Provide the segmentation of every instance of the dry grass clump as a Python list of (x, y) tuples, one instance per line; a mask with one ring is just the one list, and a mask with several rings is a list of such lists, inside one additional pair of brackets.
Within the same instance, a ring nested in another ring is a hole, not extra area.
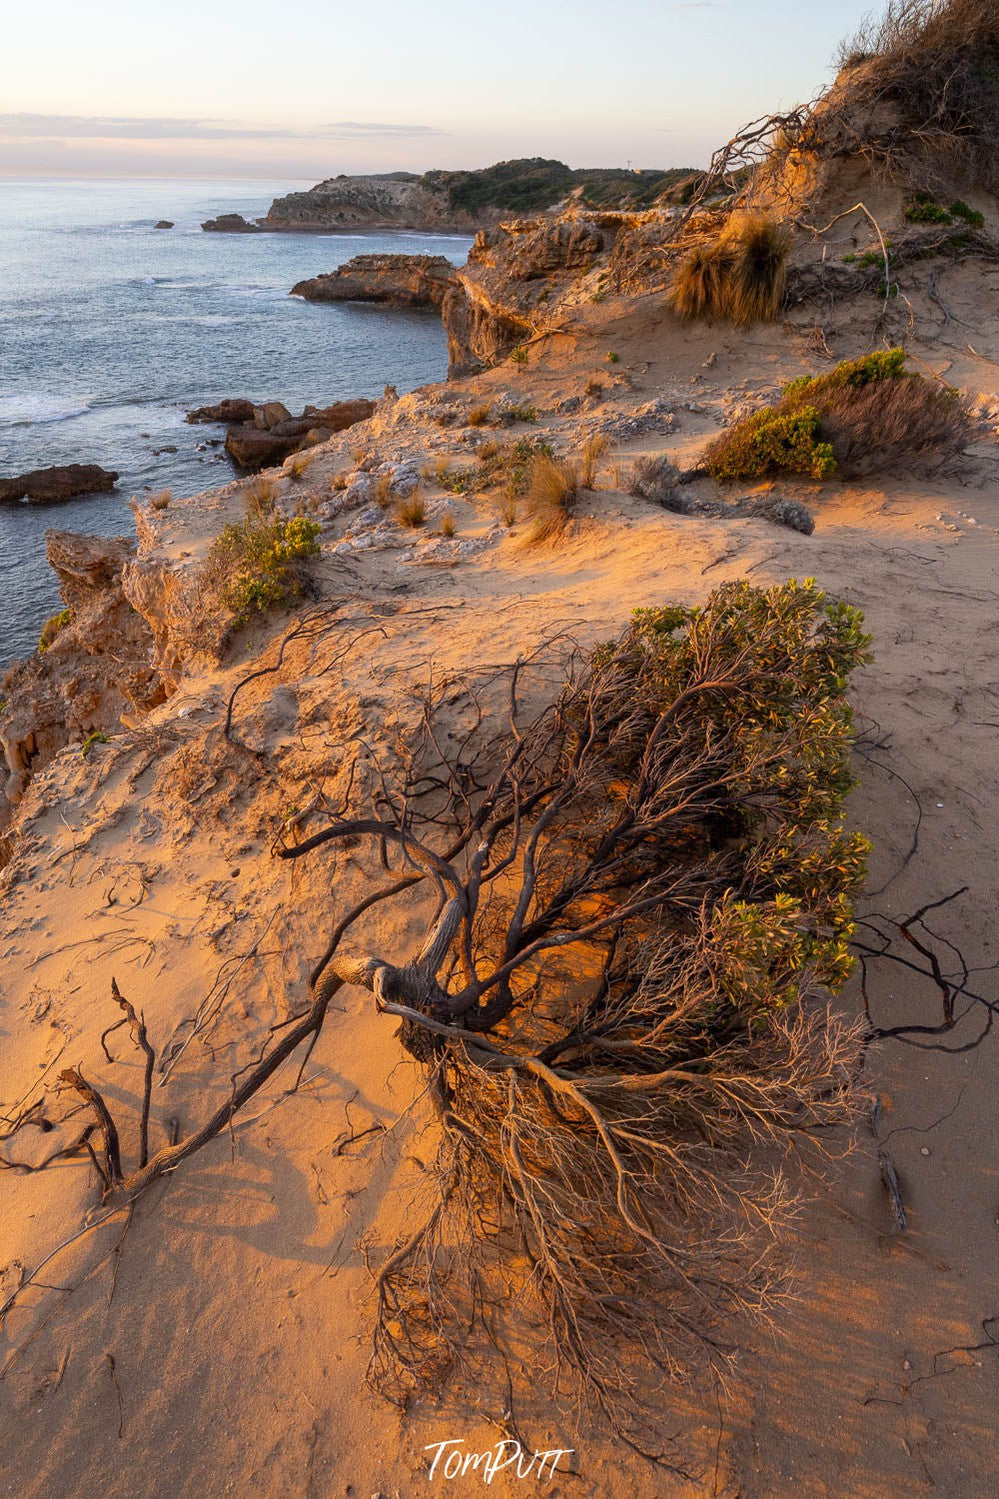
[(514, 526), (518, 517), (518, 509), (520, 497), (516, 488), (512, 483), (508, 483), (504, 488), (499, 501), (499, 509), (500, 517), (505, 527), (509, 530)]
[(161, 511), (168, 508), (172, 497), (171, 489), (167, 488), (149, 495), (149, 503), (151, 508), (156, 511)]
[(594, 433), (587, 436), (582, 444), (579, 474), (580, 488), (591, 490), (595, 488), (599, 462), (609, 449), (610, 445), (609, 439), (605, 434)]
[(273, 515), (274, 503), (280, 492), (280, 484), (274, 477), (262, 474), (257, 476), (244, 486), (243, 495), (247, 516), (257, 520), (263, 520)]
[(762, 409), (723, 432), (708, 445), (702, 463), (717, 480), (760, 478), (773, 474), (793, 473), (817, 479), (854, 476), (951, 455), (967, 441), (974, 427), (969, 403), (955, 389), (905, 370), (905, 351), (898, 348), (839, 363), (830, 373), (816, 378), (805, 377), (789, 382), (778, 402)]
[(448, 510), (441, 516), (440, 525), (440, 534), (445, 538), (450, 539), (454, 537), (456, 533), (456, 521), (452, 512)]
[(400, 500), (396, 507), (395, 514), (398, 523), (403, 527), (415, 529), (421, 527), (426, 521), (426, 502), (421, 492), (417, 490), (410, 495)]
[(595, 400), (603, 396), (605, 389), (605, 383), (593, 375), (587, 380), (584, 390), (585, 395), (590, 399)]
[(773, 321), (779, 316), (785, 297), (787, 259), (790, 247), (790, 232), (773, 218), (756, 212), (733, 217), (714, 244), (695, 247), (682, 259), (673, 274), (667, 295), (668, 306), (685, 320), (722, 319), (747, 327), (759, 322)]
[(388, 510), (393, 501), (392, 482), (391, 475), (382, 475), (372, 476), (372, 501), (383, 510)]
[(347, 471), (339, 471), (332, 476), (330, 483), (331, 491), (335, 493), (343, 492), (349, 486), (349, 477)]
[(317, 455), (312, 451), (306, 449), (293, 453), (284, 461), (284, 471), (296, 479), (304, 477)]
[(580, 484), (578, 472), (574, 466), (547, 453), (539, 453), (530, 461), (525, 506), (532, 523), (524, 539), (528, 545), (539, 545), (553, 542), (562, 535), (571, 516), (579, 494)]
[(475, 406), (469, 411), (466, 420), (468, 425), (474, 427), (482, 426), (488, 423), (492, 409), (491, 404), (483, 403)]
[(630, 493), (635, 496), (665, 505), (674, 493), (680, 482), (680, 470), (666, 453), (643, 456), (636, 461), (631, 474)]

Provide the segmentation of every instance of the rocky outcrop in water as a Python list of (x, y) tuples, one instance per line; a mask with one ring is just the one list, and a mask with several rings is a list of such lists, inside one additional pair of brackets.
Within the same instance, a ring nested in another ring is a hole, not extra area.
[(224, 446), (231, 457), (240, 467), (255, 470), (281, 462), (293, 453), (327, 440), (336, 433), (369, 418), (375, 410), (375, 403), (367, 398), (334, 403), (326, 407), (306, 406), (301, 416), (295, 418), (281, 402), (273, 402), (252, 408), (252, 420), (229, 426)]
[(226, 424), (252, 421), (254, 416), (254, 403), (246, 398), (227, 398), (217, 403), (207, 405), (188, 411), (185, 418), (188, 423), (211, 423)]
[(202, 223), (202, 229), (207, 232), (230, 233), (261, 233), (260, 225), (247, 221), (240, 213), (226, 213)]
[(290, 293), (310, 301), (325, 302), (357, 300), (409, 307), (441, 307), (447, 290), (454, 278), (454, 265), (443, 256), (392, 254), (368, 254), (355, 257), (331, 273), (298, 282)]
[[(109, 539), (51, 530), (46, 533), (46, 555), (56, 573), (65, 609), (45, 626), (44, 647), (32, 657), (11, 667), (4, 677), (0, 694), (5, 701), (0, 714), (0, 766), (5, 772), (5, 805), (19, 801), (30, 778), (68, 744), (77, 741), (83, 746), (90, 735), (113, 734), (127, 710), (145, 711), (167, 695), (154, 664), (153, 637), (149, 624), (124, 596), (123, 574), (136, 552), (135, 542), (123, 537)], [(0, 806), (0, 826), (5, 816)]]
[(0, 479), (0, 503), (53, 503), (92, 493), (110, 491), (117, 482), (118, 474), (93, 464), (75, 464), (63, 466), (55, 466), (28, 472), (8, 479)]

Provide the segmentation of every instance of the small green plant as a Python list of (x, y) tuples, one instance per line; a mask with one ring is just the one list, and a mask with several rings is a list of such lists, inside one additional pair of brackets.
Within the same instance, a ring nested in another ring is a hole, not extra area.
[(171, 490), (168, 488), (161, 491), (151, 494), (149, 498), (150, 507), (155, 511), (160, 511), (165, 510), (169, 506), (172, 496)]
[(985, 222), (983, 213), (972, 208), (962, 200), (958, 199), (950, 206), (950, 213), (952, 217), (961, 219), (971, 227), (981, 228)]
[(515, 363), (522, 366), (526, 366), (529, 362), (529, 353), (527, 349), (524, 345), (519, 345), (512, 349), (509, 357)]
[(504, 408), (504, 419), (508, 424), (527, 423), (534, 423), (537, 419), (537, 412), (535, 406), (529, 403), (511, 403)]
[(43, 627), (38, 643), (38, 651), (41, 655), (48, 649), (56, 637), (71, 622), (71, 612), (70, 608), (64, 608), (49, 618)]
[(851, 252), (843, 256), (842, 260), (844, 264), (855, 264), (858, 258), (856, 254)]
[(946, 208), (935, 202), (929, 195), (921, 194), (910, 200), (905, 209), (905, 216), (908, 221), (915, 223), (941, 223), (946, 224), (951, 222), (951, 215)]
[(472, 475), (466, 470), (450, 465), (446, 458), (442, 457), (437, 463), (431, 474), (438, 486), (449, 492), (460, 495), (468, 492), (472, 485)]
[(607, 362), (613, 364), (620, 362), (620, 354), (614, 351), (609, 351), (605, 357)]
[(294, 565), (318, 553), (320, 526), (316, 521), (302, 517), (281, 518), (273, 516), (258, 517), (248, 514), (244, 521), (227, 525), (216, 538), (209, 553), (203, 584), (206, 590), (214, 590), (222, 607), (231, 615), (234, 629), (242, 627), (253, 613), (285, 605), (300, 592), (301, 586)]
[(86, 736), (81, 747), (81, 758), (86, 759), (95, 744), (105, 744), (109, 743), (109, 738), (107, 734), (97, 731), (93, 731)]
[(423, 495), (418, 490), (400, 501), (395, 512), (396, 518), (399, 524), (404, 527), (414, 529), (421, 527), (426, 521), (426, 505)]

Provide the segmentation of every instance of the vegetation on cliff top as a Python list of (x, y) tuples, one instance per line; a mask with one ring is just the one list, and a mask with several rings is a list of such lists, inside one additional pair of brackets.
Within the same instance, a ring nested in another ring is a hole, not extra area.
[(431, 191), (444, 192), (452, 209), (472, 213), (488, 207), (520, 213), (532, 213), (551, 207), (578, 188), (583, 188), (583, 202), (592, 207), (641, 209), (651, 206), (662, 194), (693, 174), (693, 168), (676, 168), (664, 170), (572, 169), (556, 159), (530, 158), (500, 162), (486, 168), (466, 171), (429, 171), (419, 181)]

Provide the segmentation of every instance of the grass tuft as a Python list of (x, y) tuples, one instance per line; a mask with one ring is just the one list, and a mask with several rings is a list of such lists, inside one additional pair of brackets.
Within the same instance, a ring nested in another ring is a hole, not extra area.
[(672, 311), (685, 320), (723, 319), (744, 327), (778, 318), (785, 297), (787, 256), (790, 248), (790, 232), (766, 214), (745, 214), (731, 219), (720, 237), (712, 245), (695, 247), (682, 259), (673, 274), (666, 300)]
[(552, 543), (563, 535), (572, 513), (579, 493), (579, 476), (574, 466), (549, 454), (540, 453), (533, 458), (530, 465), (525, 503), (531, 524), (524, 541), (531, 546)]
[(400, 500), (395, 511), (396, 519), (401, 526), (413, 529), (423, 526), (426, 519), (426, 502), (421, 492), (417, 490), (410, 495)]

